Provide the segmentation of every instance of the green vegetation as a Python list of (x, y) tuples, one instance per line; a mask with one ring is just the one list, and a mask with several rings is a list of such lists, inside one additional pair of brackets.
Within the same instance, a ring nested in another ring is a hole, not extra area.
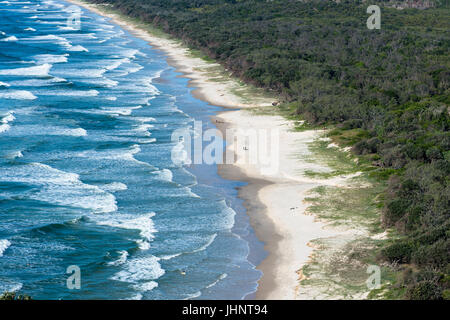
[[(323, 164), (330, 168), (331, 172), (311, 172), (310, 174), (320, 178), (341, 178), (346, 177), (345, 183), (336, 185), (322, 185), (311, 190), (311, 195), (304, 200), (310, 204), (307, 211), (329, 226), (333, 226), (330, 237), (316, 239), (311, 241), (312, 247), (320, 249), (314, 251), (309, 263), (301, 269), (305, 277), (298, 289), (298, 294), (321, 299), (364, 299), (369, 292), (366, 282), (368, 278), (367, 268), (370, 264), (380, 266), (382, 288), (386, 288), (395, 282), (397, 271), (396, 265), (378, 260), (377, 253), (385, 242), (386, 234), (380, 224), (380, 213), (383, 199), (380, 195), (386, 187), (386, 181), (372, 176), (371, 168), (366, 161), (355, 161), (359, 158), (339, 148), (329, 146), (331, 140), (322, 138), (311, 143), (310, 148), (312, 152), (310, 161), (316, 163)], [(379, 300), (381, 293), (386, 293), (386, 289), (379, 291), (379, 296), (372, 293), (367, 298)], [(336, 133), (332, 131), (327, 134), (332, 136)]]
[(0, 296), (0, 300), (32, 300), (30, 296), (26, 295), (19, 295), (13, 292), (6, 292), (1, 295)]
[[(339, 144), (352, 147), (353, 152), (373, 168), (367, 169), (373, 178), (388, 179), (384, 196), (382, 223), (385, 228), (395, 227), (402, 236), (380, 249), (380, 258), (390, 262), (403, 264), (404, 274), (384, 296), (394, 298), (427, 299), (449, 298), (450, 214), (450, 191), (448, 183), (450, 174), (450, 117), (449, 113), (450, 95), (450, 25), (448, 1), (409, 1), (422, 9), (410, 8), (401, 1), (373, 1), (382, 7), (380, 30), (367, 30), (367, 5), (358, 1), (343, 0), (338, 3), (333, 1), (261, 0), (89, 0), (93, 2), (109, 3), (126, 15), (148, 23), (182, 40), (191, 47), (197, 48), (205, 55), (218, 61), (240, 79), (278, 94), (284, 103), (281, 108), (293, 119), (304, 120), (310, 125), (335, 126), (329, 137)], [(395, 9), (392, 5), (401, 5), (403, 10)]]

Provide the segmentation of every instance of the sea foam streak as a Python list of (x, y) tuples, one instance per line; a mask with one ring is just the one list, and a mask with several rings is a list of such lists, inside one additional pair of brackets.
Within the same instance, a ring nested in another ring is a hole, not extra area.
[(33, 100), (38, 98), (35, 95), (28, 91), (24, 90), (10, 90), (6, 91), (0, 92), (0, 98), (6, 99), (25, 100)]
[(17, 127), (15, 131), (10, 133), (10, 135), (23, 137), (26, 136), (37, 136), (41, 135), (54, 136), (67, 136), (80, 137), (87, 136), (87, 131), (82, 128), (70, 128), (54, 126), (49, 125), (43, 128), (42, 126), (36, 125), (22, 125)]
[(123, 183), (118, 182), (115, 182), (101, 186), (101, 189), (105, 190), (103, 191), (112, 192), (123, 191), (128, 189), (127, 185), (126, 185)]
[(6, 69), (0, 70), (0, 75), (24, 76), (48, 76), (48, 74), (52, 66), (51, 64), (46, 63), (42, 65), (25, 68)]
[(18, 38), (14, 36), (10, 36), (2, 39), (0, 39), (0, 41), (10, 42), (8, 41), (18, 41)]
[(95, 160), (104, 160), (108, 159), (109, 160), (128, 161), (133, 162), (147, 166), (151, 166), (147, 163), (138, 160), (133, 156), (141, 151), (139, 144), (135, 144), (126, 149), (120, 148), (122, 149), (115, 149), (98, 151), (94, 150), (85, 151), (78, 154), (79, 157), (89, 158)]
[(67, 56), (68, 58), (69, 54), (55, 55), (57, 54), (41, 54), (33, 56), (33, 59), (37, 61), (39, 63), (64, 63), (68, 61)]
[(118, 228), (134, 230), (140, 230), (140, 236), (145, 240), (149, 242), (154, 238), (154, 233), (157, 231), (151, 218), (156, 214), (152, 212), (152, 213), (147, 214), (139, 216), (140, 215), (124, 214), (119, 214), (112, 216), (107, 216), (95, 217), (96, 224), (103, 225)]
[(65, 172), (40, 163), (32, 163), (24, 165), (18, 165), (11, 167), (0, 167), (0, 181), (5, 182), (16, 182), (39, 186), (39, 191), (28, 194), (28, 198), (50, 203), (54, 203), (65, 206), (76, 207), (90, 210), (94, 213), (105, 213), (118, 210), (115, 197), (111, 194), (104, 191), (96, 186), (86, 184), (80, 181), (78, 174)]
[(124, 251), (119, 251), (120, 257), (116, 260), (108, 263), (108, 265), (117, 266), (125, 263), (127, 260), (128, 255), (129, 255), (127, 251), (123, 250)]
[(160, 266), (159, 261), (160, 259), (154, 256), (150, 255), (149, 256), (137, 257), (133, 259), (127, 261), (124, 265), (125, 269), (115, 274), (111, 279), (124, 282), (134, 283), (138, 283), (142, 281), (156, 280), (165, 274), (165, 270)]
[(68, 90), (66, 91), (52, 91), (44, 92), (43, 94), (47, 95), (62, 96), (68, 96), (87, 97), (91, 97), (98, 96), (99, 92), (96, 90), (85, 90), (87, 91), (79, 90)]
[(5, 239), (4, 240), (0, 240), (0, 257), (2, 257), (7, 248), (11, 245), (11, 242)]
[(14, 121), (15, 119), (14, 114), (13, 116), (13, 111), (9, 111), (6, 115), (2, 116), (0, 122), (0, 133), (4, 132), (10, 129), (10, 125), (7, 123)]
[(171, 170), (167, 169), (163, 169), (161, 170), (156, 172), (156, 173), (161, 180), (170, 181), (172, 181), (173, 177), (173, 174)]

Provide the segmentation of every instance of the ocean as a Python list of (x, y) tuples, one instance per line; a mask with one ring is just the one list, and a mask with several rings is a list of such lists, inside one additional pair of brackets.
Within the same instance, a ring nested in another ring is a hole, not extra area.
[[(67, 21), (73, 10), (72, 4), (62, 1), (9, 1), (0, 1), (0, 292), (13, 291), (29, 295), (34, 299), (243, 299), (255, 292), (261, 272), (255, 269), (263, 255), (261, 243), (256, 239), (236, 189), (244, 183), (224, 180), (217, 175), (217, 165), (175, 165), (171, 158), (171, 151), (180, 142), (173, 142), (170, 135), (180, 127), (192, 130), (194, 120), (202, 121), (204, 129), (215, 128), (208, 118), (222, 109), (192, 97), (187, 79), (167, 64), (164, 54), (103, 17), (81, 8), (80, 29)], [(79, 267), (80, 288), (70, 288), (70, 266)]]

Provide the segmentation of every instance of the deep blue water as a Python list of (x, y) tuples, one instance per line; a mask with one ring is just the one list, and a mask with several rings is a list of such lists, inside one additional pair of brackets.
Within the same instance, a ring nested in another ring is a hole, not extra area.
[[(81, 30), (66, 28), (69, 3), (62, 1), (9, 1), (0, 2), (0, 292), (6, 290), (29, 294), (36, 299), (182, 299), (190, 298), (211, 299), (239, 299), (254, 291), (261, 273), (254, 268), (258, 255), (253, 250), (261, 247), (253, 234), (235, 188), (241, 184), (220, 179), (215, 165), (183, 166), (173, 164), (170, 154), (176, 143), (170, 141), (173, 130), (192, 126), (194, 120), (202, 120), (205, 128), (213, 128), (208, 118), (220, 109), (193, 98), (184, 78), (167, 64), (163, 54), (106, 19), (82, 9)], [(81, 290), (68, 290), (66, 268), (75, 264), (81, 268)]]

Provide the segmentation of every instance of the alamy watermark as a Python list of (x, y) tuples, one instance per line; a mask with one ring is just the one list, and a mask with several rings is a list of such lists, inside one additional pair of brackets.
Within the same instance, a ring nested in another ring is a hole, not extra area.
[(189, 164), (245, 164), (257, 166), (263, 175), (272, 175), (277, 173), (279, 169), (279, 148), (280, 136), (278, 128), (264, 129), (266, 128), (228, 129), (225, 130), (225, 140), (221, 131), (216, 129), (208, 129), (203, 131), (202, 121), (194, 121), (193, 127), (177, 129), (173, 133), (171, 139), (175, 144), (172, 150), (171, 155), (172, 162), (177, 165)]
[(67, 267), (66, 272), (66, 273), (71, 275), (66, 279), (66, 285), (69, 290), (74, 290), (74, 289), (78, 290), (81, 289), (81, 270), (79, 266), (75, 265), (71, 265)]
[(67, 18), (66, 23), (67, 28), (69, 28), (73, 30), (81, 30), (81, 15), (82, 11), (80, 7), (73, 5), (72, 5), (68, 7), (63, 10), (69, 13), (69, 17)]
[(368, 29), (372, 30), (375, 29), (380, 29), (381, 27), (381, 11), (379, 6), (377, 5), (371, 5), (367, 8), (366, 13), (371, 14), (367, 20), (366, 24)]
[(381, 287), (381, 269), (379, 266), (375, 265), (369, 265), (367, 268), (366, 273), (370, 275), (366, 281), (367, 288), (371, 290), (378, 289), (382, 288)]

